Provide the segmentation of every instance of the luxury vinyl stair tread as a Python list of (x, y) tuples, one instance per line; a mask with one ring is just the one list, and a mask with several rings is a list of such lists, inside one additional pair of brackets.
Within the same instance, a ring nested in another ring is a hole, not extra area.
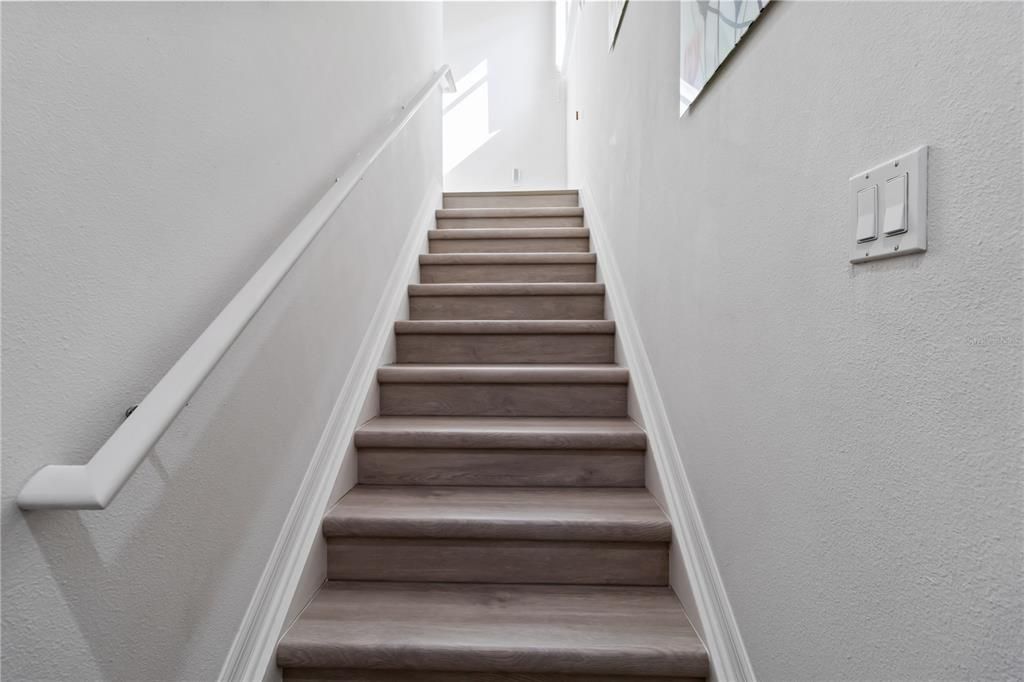
[(491, 449), (584, 449), (633, 450), (646, 448), (646, 433), (630, 418), (568, 417), (510, 417), (390, 416), (371, 419), (356, 430), (355, 443), (357, 447), (396, 448), (468, 448)]
[(408, 290), (409, 297), (426, 296), (584, 296), (605, 295), (605, 285), (598, 283), (558, 283), (496, 283), (410, 284)]
[(461, 218), (528, 218), (551, 217), (577, 217), (583, 215), (583, 209), (579, 207), (510, 207), (508, 208), (449, 208), (437, 209), (435, 213), (436, 218), (442, 219)]
[(510, 190), (485, 190), (463, 191), (447, 191), (443, 192), (443, 197), (509, 197), (578, 194), (579, 189), (532, 189)]
[(628, 369), (612, 364), (559, 364), (555, 365), (535, 364), (397, 364), (383, 367), (378, 370), (378, 382), (382, 384), (389, 383), (475, 383), (498, 384), (528, 383), (533, 384), (573, 383), (592, 384), (627, 384), (629, 377)]
[[(420, 254), (419, 259), (420, 265), (468, 265), (473, 264), (496, 265), (525, 264), (591, 264), (596, 263), (596, 254), (592, 253), (569, 252), (507, 253), (488, 253), (462, 253)], [(518, 229), (517, 234), (522, 231)]]
[(395, 331), (399, 334), (587, 334), (615, 334), (615, 322), (610, 320), (409, 320), (395, 322)]
[(431, 230), (427, 232), (429, 240), (458, 240), (501, 239), (532, 239), (547, 238), (556, 239), (575, 238), (580, 239), (589, 237), (589, 229), (580, 227), (516, 227), (512, 228), (469, 228), (453, 230)]
[(460, 192), (445, 192), (443, 196), (443, 208), (506, 208), (529, 207), (545, 208), (550, 207), (579, 207), (579, 190), (513, 190), (507, 191)]
[(328, 512), (323, 521), (324, 534), (330, 537), (464, 538), (514, 540), (548, 540), (626, 542), (667, 542), (671, 536), (671, 525), (651, 494), (644, 488), (477, 487), (433, 486), (371, 486), (357, 485)]
[(704, 677), (708, 672), (708, 657), (670, 587), (616, 587), (466, 584), (327, 582), (278, 644), (277, 664), (286, 668), (354, 668), (537, 673), (620, 674)]

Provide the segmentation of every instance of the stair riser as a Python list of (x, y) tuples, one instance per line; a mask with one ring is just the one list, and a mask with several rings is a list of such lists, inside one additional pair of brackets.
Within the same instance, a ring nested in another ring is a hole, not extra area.
[(488, 228), (536, 228), (559, 227), (583, 227), (583, 216), (539, 216), (537, 217), (493, 217), (451, 218), (436, 218), (437, 229), (465, 229)]
[(489, 195), (467, 196), (444, 196), (443, 203), (443, 208), (524, 208), (547, 207), (579, 207), (579, 200), (577, 192), (565, 193), (528, 195)]
[(483, 264), (479, 265), (420, 265), (420, 283), (483, 283), (592, 282), (596, 282), (596, 266), (592, 264), (512, 264), (506, 265)]
[(410, 319), (417, 320), (596, 320), (604, 319), (604, 296), (600, 294), (590, 295), (560, 295), (450, 296), (410, 296)]
[(545, 384), (393, 383), (382, 383), (380, 387), (380, 413), (385, 416), (469, 416), (626, 417), (627, 390), (625, 384)]
[(646, 434), (640, 432), (628, 434), (604, 433), (517, 433), (509, 432), (477, 433), (465, 433), (409, 429), (411, 430), (389, 433), (358, 429), (353, 440), (358, 448), (421, 448), (442, 449), (461, 448), (510, 449), (534, 449), (539, 450), (562, 449), (596, 449), (605, 450), (628, 449), (646, 450), (647, 444)]
[(604, 451), (566, 450), (558, 451), (514, 450), (450, 449), (423, 450), (374, 448), (358, 450), (358, 480), (360, 484), (379, 485), (520, 486), (583, 487), (644, 487), (644, 451)]
[(514, 238), (474, 239), (430, 239), (429, 249), (430, 253), (542, 253), (547, 252), (570, 253), (589, 252), (589, 238), (536, 238), (518, 239)]
[(334, 580), (369, 580), (382, 581), (550, 584), (666, 585), (668, 577), (668, 543), (515, 541), (388, 538), (328, 538), (328, 578)]
[(536, 673), (525, 673), (426, 671), (372, 670), (311, 668), (307, 669), (286, 668), (283, 672), (283, 682), (704, 682), (704, 678), (698, 678), (603, 675), (571, 675)]
[(608, 334), (397, 334), (397, 362), (402, 363), (445, 363), (460, 364), (493, 363), (614, 363), (614, 335)]

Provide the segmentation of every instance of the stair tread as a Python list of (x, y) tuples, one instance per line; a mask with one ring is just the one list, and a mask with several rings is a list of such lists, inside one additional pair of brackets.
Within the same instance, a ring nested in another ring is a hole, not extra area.
[(395, 322), (395, 331), (399, 334), (613, 334), (615, 330), (615, 322), (610, 320), (407, 320)]
[(514, 252), (502, 253), (459, 253), (421, 254), (418, 262), (422, 265), (467, 265), (476, 264), (499, 265), (528, 264), (591, 264), (596, 263), (596, 254), (579, 252), (556, 252), (518, 253)]
[(378, 383), (529, 383), (533, 384), (574, 383), (597, 384), (627, 384), (629, 377), (628, 369), (612, 364), (438, 364), (403, 363), (385, 366), (378, 370)]
[(446, 191), (442, 193), (446, 197), (480, 197), (489, 196), (507, 197), (524, 196), (547, 195), (578, 194), (579, 189), (544, 189), (542, 190), (490, 190), (468, 191)]
[(644, 488), (466, 487), (440, 486), (374, 486), (356, 485), (324, 517), (323, 528), (325, 536), (370, 537), (411, 537), (628, 542), (667, 542), (671, 536), (671, 525), (651, 494)]
[(672, 675), (702, 677), (708, 673), (708, 656), (670, 587), (644, 587), (328, 582), (316, 595), (278, 645), (278, 664), (285, 668), (316, 667), (442, 670), (488, 672)]
[(386, 416), (371, 419), (356, 430), (355, 443), (357, 447), (435, 448), (526, 449), (646, 449), (646, 433), (630, 418), (580, 417), (516, 417)]
[(575, 217), (583, 215), (583, 209), (579, 207), (504, 207), (500, 208), (442, 208), (435, 211), (436, 218), (526, 218), (551, 217)]
[(408, 288), (408, 296), (492, 296), (513, 295), (517, 296), (532, 295), (602, 295), (606, 292), (604, 284), (594, 283), (557, 282), (559, 283), (456, 283), (434, 284), (411, 284)]
[(512, 228), (474, 228), (439, 230), (431, 230), (427, 232), (429, 240), (492, 239), (526, 239), (549, 238), (589, 238), (589, 229), (580, 227), (514, 227)]

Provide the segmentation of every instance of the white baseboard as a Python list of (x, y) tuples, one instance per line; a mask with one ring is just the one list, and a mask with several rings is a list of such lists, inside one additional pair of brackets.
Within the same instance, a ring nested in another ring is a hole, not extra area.
[(348, 447), (360, 422), (360, 415), (367, 396), (372, 389), (378, 367), (389, 346), (394, 321), (405, 303), (406, 287), (417, 267), (418, 257), (426, 243), (426, 233), (434, 223), (434, 210), (440, 207), (441, 188), (439, 183), (429, 190), (389, 275), (375, 312), (368, 326), (274, 546), (218, 677), (219, 680), (245, 682), (264, 679), (267, 670), (272, 668), (277, 643), (285, 626), (289, 608), (306, 564), (307, 556), (320, 532), (322, 518)]
[(648, 436), (648, 447), (658, 472), (673, 530), (673, 541), (678, 545), (685, 567), (687, 586), (697, 609), (714, 676), (720, 682), (754, 682), (755, 676), (737, 625), (694, 498), (658, 387), (615, 261), (615, 255), (589, 188), (584, 183), (580, 188), (580, 198), (594, 251), (599, 254), (598, 264), (605, 284), (608, 305), (616, 325), (617, 342), (622, 351), (621, 363), (629, 368), (631, 388)]

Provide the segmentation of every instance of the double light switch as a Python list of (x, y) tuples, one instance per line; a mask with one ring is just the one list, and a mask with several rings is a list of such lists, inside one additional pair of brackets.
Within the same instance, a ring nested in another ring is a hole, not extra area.
[(854, 263), (926, 251), (927, 147), (921, 147), (905, 155), (852, 177), (850, 181), (853, 215), (853, 235), (850, 260)]

